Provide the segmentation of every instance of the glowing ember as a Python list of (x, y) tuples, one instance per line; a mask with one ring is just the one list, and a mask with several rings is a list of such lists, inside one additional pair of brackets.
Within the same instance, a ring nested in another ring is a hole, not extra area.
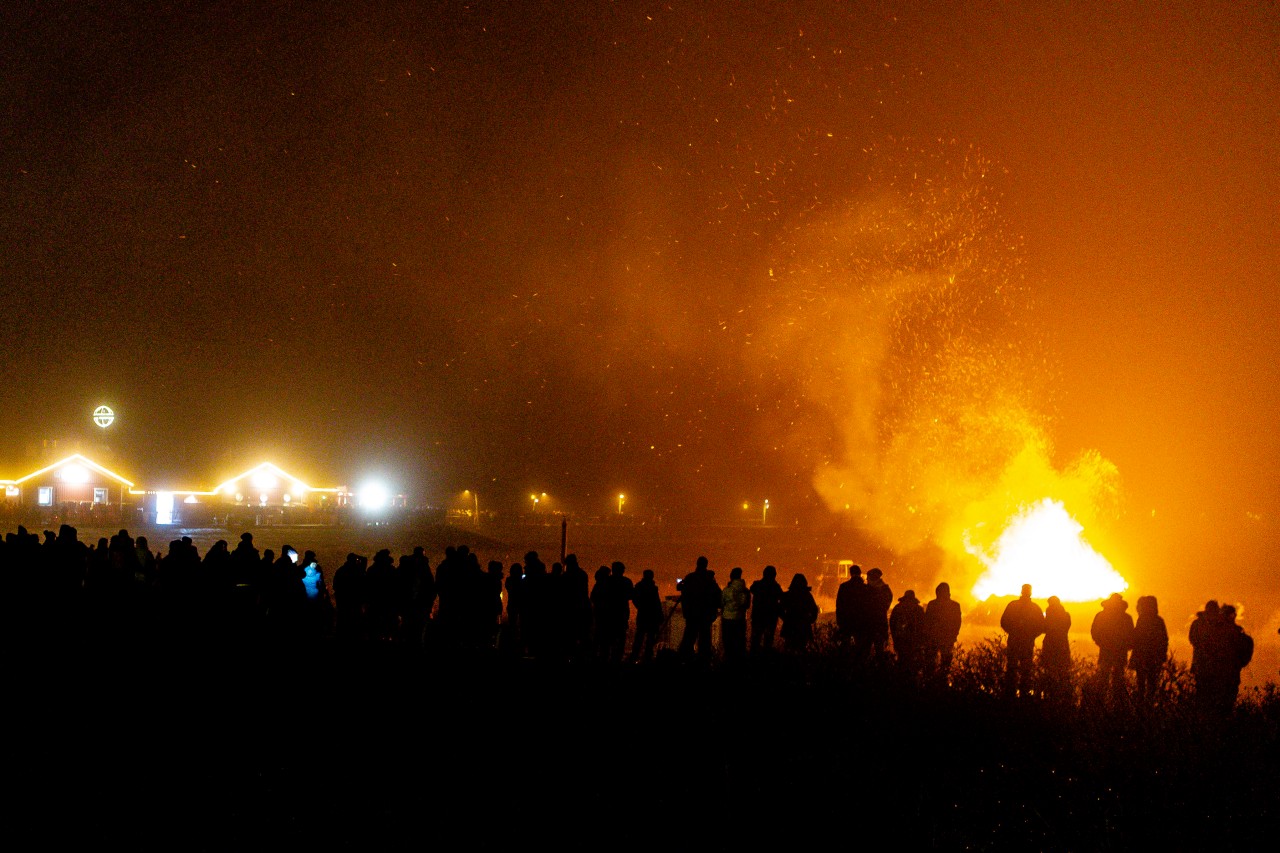
[(1093, 549), (1082, 537), (1083, 527), (1067, 511), (1061, 502), (1046, 498), (1022, 511), (1013, 518), (990, 550), (974, 545), (966, 534), (966, 549), (988, 568), (974, 587), (973, 595), (980, 600), (992, 596), (1018, 595), (1023, 584), (1031, 583), (1035, 597), (1055, 595), (1065, 601), (1093, 601), (1126, 589), (1128, 584), (1102, 555)]

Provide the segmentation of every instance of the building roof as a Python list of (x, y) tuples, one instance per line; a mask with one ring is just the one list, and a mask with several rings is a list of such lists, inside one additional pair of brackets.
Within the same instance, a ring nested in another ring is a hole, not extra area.
[(120, 483), (129, 488), (133, 487), (134, 483), (115, 472), (102, 466), (79, 453), (75, 453), (63, 459), (11, 481), (0, 481), (2, 483), (17, 485), (41, 476), (49, 472), (69, 464), (78, 464), (97, 472)]

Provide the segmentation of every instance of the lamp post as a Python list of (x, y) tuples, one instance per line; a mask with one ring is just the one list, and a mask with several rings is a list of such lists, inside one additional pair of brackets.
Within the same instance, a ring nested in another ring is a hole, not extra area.
[(470, 495), (474, 501), (474, 522), (477, 527), (480, 525), (480, 513), (478, 496), (478, 492), (468, 489), (463, 492), (464, 495)]
[(621, 515), (623, 514), (623, 506), (625, 499), (625, 494), (618, 494), (618, 514)]
[(763, 503), (762, 512), (762, 526), (765, 526), (767, 523), (767, 514), (769, 507), (769, 500), (765, 499)]

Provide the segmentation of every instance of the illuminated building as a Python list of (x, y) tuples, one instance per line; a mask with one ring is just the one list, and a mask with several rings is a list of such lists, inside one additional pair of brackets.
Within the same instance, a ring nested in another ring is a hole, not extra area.
[(79, 510), (118, 509), (130, 503), (129, 494), (135, 485), (132, 481), (77, 453), (13, 480), (0, 480), (6, 503), (21, 507), (36, 508), (74, 507)]
[(380, 512), (406, 506), (406, 497), (380, 484), (366, 484), (359, 493), (345, 486), (315, 486), (267, 461), (226, 479), (211, 488), (187, 488), (158, 484), (140, 485), (78, 453), (11, 480), (0, 478), (0, 504), (10, 516), (46, 520), (58, 519), (74, 522), (181, 524), (188, 525), (327, 523), (340, 511)]

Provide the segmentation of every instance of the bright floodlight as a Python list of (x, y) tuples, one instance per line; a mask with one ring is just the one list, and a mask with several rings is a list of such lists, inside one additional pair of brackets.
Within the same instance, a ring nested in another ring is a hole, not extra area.
[(278, 479), (273, 473), (264, 470), (254, 474), (252, 478), (252, 484), (255, 488), (262, 489), (274, 489), (278, 484)]
[(385, 508), (390, 500), (390, 492), (386, 486), (377, 482), (365, 484), (358, 492), (358, 503), (362, 508), (376, 510)]
[(88, 470), (80, 465), (73, 464), (62, 467), (60, 475), (63, 482), (80, 484), (87, 483), (90, 477)]

